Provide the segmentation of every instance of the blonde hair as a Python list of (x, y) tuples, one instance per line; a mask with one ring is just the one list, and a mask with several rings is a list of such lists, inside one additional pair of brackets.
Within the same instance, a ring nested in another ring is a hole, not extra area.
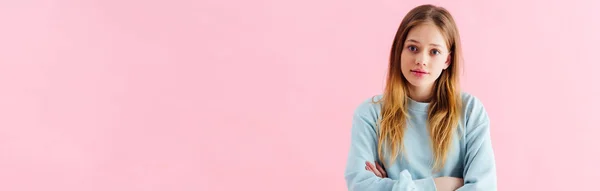
[(458, 73), (462, 56), (459, 34), (454, 20), (448, 11), (444, 8), (431, 5), (421, 5), (409, 11), (400, 24), (392, 45), (388, 73), (383, 98), (379, 101), (383, 101), (378, 142), (378, 152), (380, 161), (384, 162), (384, 150), (391, 152), (391, 162), (386, 164), (391, 164), (404, 149), (402, 144), (404, 132), (409, 117), (407, 109), (408, 99), (408, 81), (403, 75), (401, 69), (401, 55), (408, 32), (415, 26), (428, 22), (437, 26), (445, 38), (450, 52), (451, 60), (448, 68), (444, 70), (434, 84), (434, 88), (428, 111), (428, 125), (434, 160), (434, 169), (439, 170), (444, 166), (451, 143), (453, 135), (458, 125), (461, 114), (462, 101), (461, 103)]

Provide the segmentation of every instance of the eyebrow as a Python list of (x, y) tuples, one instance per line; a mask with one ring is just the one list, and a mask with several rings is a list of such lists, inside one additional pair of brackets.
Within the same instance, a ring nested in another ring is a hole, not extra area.
[[(420, 44), (420, 42), (416, 40), (412, 39), (409, 39), (406, 41), (411, 42), (412, 42)], [(434, 46), (441, 47), (441, 46), (437, 44), (431, 43), (430, 45)]]

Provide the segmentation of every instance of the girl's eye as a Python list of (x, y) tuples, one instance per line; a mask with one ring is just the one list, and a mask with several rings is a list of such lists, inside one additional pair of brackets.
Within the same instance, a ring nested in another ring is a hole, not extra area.
[(440, 50), (434, 49), (430, 52), (434, 55), (438, 55), (442, 53), (439, 51)]
[(417, 51), (417, 48), (414, 46), (411, 45), (407, 47), (409, 51), (413, 51), (411, 52)]

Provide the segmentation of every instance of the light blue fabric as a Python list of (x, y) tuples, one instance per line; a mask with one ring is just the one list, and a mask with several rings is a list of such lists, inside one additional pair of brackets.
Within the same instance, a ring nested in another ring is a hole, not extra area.
[(425, 191), (436, 190), (433, 178), (445, 176), (464, 178), (464, 186), (457, 190), (462, 191), (480, 190), (489, 191), (497, 190), (495, 159), (490, 136), (490, 122), (486, 111), (482, 103), (476, 97), (463, 92), (461, 96), (463, 101), (463, 116), (453, 138), (453, 142), (444, 167), (441, 171), (433, 173), (433, 156), (427, 126), (427, 111), (429, 103), (417, 102), (409, 98), (409, 112), (410, 118), (405, 132), (403, 141), (405, 152), (391, 166), (384, 166), (389, 178), (379, 178), (373, 173), (365, 169), (365, 161), (380, 162), (377, 158), (377, 133), (380, 129), (376, 123), (381, 114), (381, 105), (371, 102), (380, 100), (382, 96), (378, 95), (365, 101), (358, 106), (354, 113), (351, 132), (351, 141), (344, 175), (349, 191), (393, 191), (420, 190)]

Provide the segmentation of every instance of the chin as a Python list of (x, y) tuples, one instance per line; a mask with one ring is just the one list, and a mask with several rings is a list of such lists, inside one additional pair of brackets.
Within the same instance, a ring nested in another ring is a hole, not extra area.
[(430, 83), (424, 79), (412, 79), (408, 80), (409, 84), (413, 86), (414, 87), (427, 87), (431, 86), (432, 83)]

